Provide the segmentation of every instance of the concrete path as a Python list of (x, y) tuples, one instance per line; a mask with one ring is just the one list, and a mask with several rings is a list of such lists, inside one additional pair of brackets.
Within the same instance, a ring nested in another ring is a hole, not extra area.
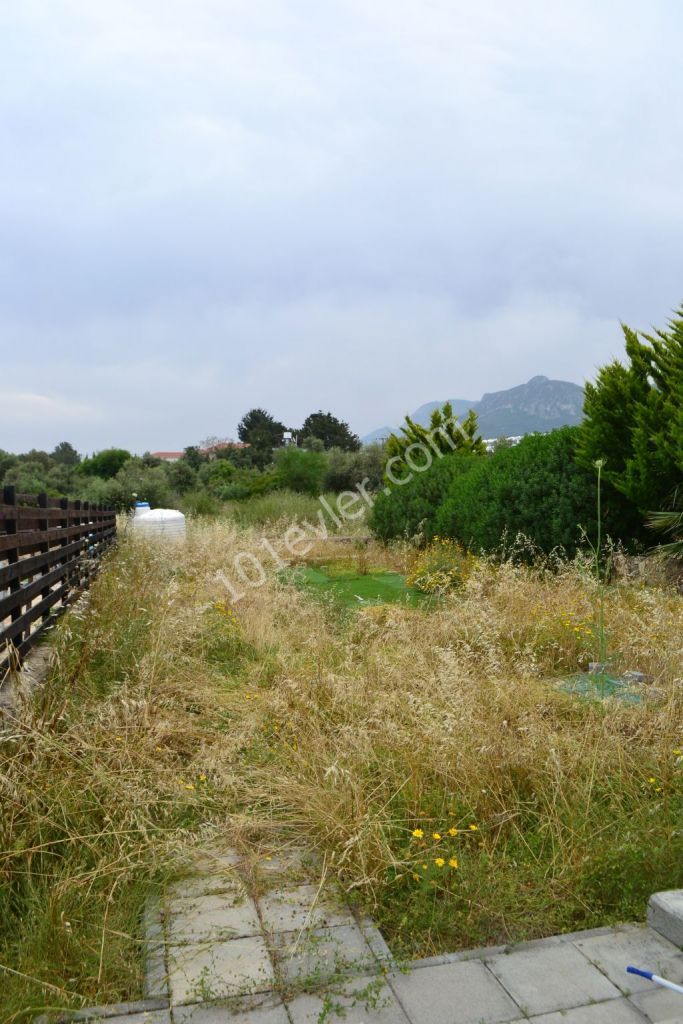
[[(683, 1023), (683, 998), (624, 972), (627, 964), (645, 967), (673, 981), (683, 982), (683, 955), (677, 945), (650, 927), (633, 925), (560, 936), (505, 948), (488, 948), (419, 961), (399, 970), (373, 922), (357, 918), (331, 885), (320, 886), (320, 874), (299, 850), (247, 862), (229, 850), (213, 847), (197, 858), (187, 878), (171, 887), (160, 907), (149, 910), (145, 1002), (119, 1015), (110, 1007), (107, 1024), (321, 1024), (338, 1020), (351, 1024), (515, 1024), (530, 1020), (540, 1024), (640, 1024)], [(656, 926), (668, 930), (666, 907), (657, 906)]]

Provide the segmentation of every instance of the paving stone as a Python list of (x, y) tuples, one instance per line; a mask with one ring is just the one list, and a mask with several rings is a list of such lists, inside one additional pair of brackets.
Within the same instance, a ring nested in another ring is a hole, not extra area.
[(260, 937), (255, 936), (204, 945), (192, 945), (169, 947), (169, 982), (172, 1004), (183, 1004), (271, 990), (274, 985), (273, 969), (264, 940)]
[[(158, 1010), (122, 1016), (109, 1017), (104, 1018), (107, 1024), (171, 1024), (170, 1010)], [(98, 1018), (91, 1018), (93, 1022), (104, 1020), (99, 1016)]]
[(321, 985), (332, 976), (366, 973), (374, 973), (379, 967), (359, 928), (355, 925), (319, 929), (303, 932), (276, 933), (273, 940), (275, 956), (282, 976), (288, 982), (306, 982), (310, 988)]
[(577, 941), (573, 944), (602, 971), (625, 995), (653, 988), (651, 981), (626, 973), (626, 966), (633, 965), (646, 969), (675, 982), (683, 982), (683, 956), (674, 946), (661, 936), (647, 927), (630, 926), (613, 932), (607, 936)]
[(395, 961), (390, 949), (380, 931), (370, 917), (363, 916), (359, 922), (363, 937), (378, 961), (385, 966), (395, 966)]
[(532, 950), (514, 951), (506, 955), (500, 955), (488, 961), (487, 965), (526, 1014), (533, 1016), (618, 997), (621, 992), (571, 944), (554, 944), (546, 947), (540, 946)]
[(659, 892), (653, 895), (649, 900), (647, 917), (649, 925), (677, 946), (683, 946), (683, 889)]
[(337, 991), (327, 990), (324, 995), (301, 995), (287, 1005), (292, 1024), (317, 1024), (321, 1020), (329, 1020), (331, 1024), (338, 1020), (348, 1024), (410, 1024), (395, 997), (386, 983), (371, 976), (358, 977)]
[(298, 887), (271, 891), (260, 900), (261, 913), (265, 928), (273, 932), (290, 931), (307, 928), (331, 927), (355, 923), (349, 908), (331, 898), (330, 893), (320, 892), (319, 887), (308, 885)]
[(257, 882), (267, 889), (273, 886), (280, 888), (311, 882), (315, 875), (315, 859), (305, 850), (293, 848), (273, 854), (267, 852), (254, 856), (249, 862), (249, 868)]
[(242, 864), (242, 858), (235, 850), (218, 842), (203, 847), (199, 850), (193, 851), (188, 860), (188, 865), (193, 874), (208, 874), (213, 875), (219, 872), (231, 874)]
[(627, 999), (618, 999), (579, 1007), (572, 1009), (532, 1017), (533, 1024), (643, 1024), (643, 1019), (640, 1013), (631, 1005)]
[(630, 1000), (652, 1024), (663, 1024), (678, 1016), (683, 1018), (683, 996), (661, 988), (650, 983), (650, 989), (630, 996)]
[(142, 920), (142, 924), (146, 943), (150, 945), (156, 942), (163, 942), (164, 937), (163, 932), (162, 913), (161, 900), (157, 894), (148, 898), (145, 903)]
[(173, 903), (168, 914), (168, 944), (193, 943), (223, 940), (260, 934), (261, 926), (254, 902), (243, 893), (239, 893), (238, 897), (232, 894), (221, 894), (205, 896), (190, 900), (178, 900)]
[(221, 873), (192, 876), (178, 881), (170, 885), (167, 890), (167, 900), (184, 899), (191, 899), (206, 895), (221, 893), (232, 893), (236, 895), (245, 890), (242, 882), (234, 871), (227, 871)]
[(230, 1004), (205, 1004), (175, 1008), (173, 1012), (174, 1024), (290, 1024), (286, 1009), (279, 997), (268, 996), (252, 1001), (252, 1005), (247, 1007), (231, 1001)]
[[(101, 1022), (104, 1018), (108, 1021), (121, 1019), (127, 1021), (139, 1017), (148, 1020), (153, 1019), (153, 1011), (168, 1011), (168, 999), (144, 999), (130, 1002), (111, 1004), (85, 1008), (67, 1014), (68, 1020), (82, 1022), (86, 1021)], [(48, 1024), (47, 1017), (35, 1018), (35, 1024)]]
[(427, 967), (478, 960), (484, 962), (499, 954), (508, 952), (511, 947), (506, 945), (478, 947), (453, 953), (443, 954), (412, 961), (407, 965), (411, 971)]
[(390, 976), (391, 986), (412, 1024), (470, 1024), (509, 1022), (519, 1019), (520, 1010), (503, 988), (482, 963), (471, 961), (424, 968), (406, 975), (394, 974)]
[(156, 945), (146, 950), (143, 983), (143, 996), (147, 999), (166, 997), (168, 993), (168, 982), (164, 955), (165, 949), (163, 945)]

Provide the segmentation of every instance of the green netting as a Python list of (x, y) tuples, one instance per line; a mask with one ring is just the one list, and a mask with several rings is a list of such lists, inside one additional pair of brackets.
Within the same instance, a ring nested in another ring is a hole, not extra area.
[(637, 704), (643, 701), (642, 688), (636, 688), (630, 680), (604, 673), (583, 673), (575, 674), (560, 681), (560, 688), (565, 692), (578, 695), (587, 699), (602, 700), (613, 698), (628, 703)]

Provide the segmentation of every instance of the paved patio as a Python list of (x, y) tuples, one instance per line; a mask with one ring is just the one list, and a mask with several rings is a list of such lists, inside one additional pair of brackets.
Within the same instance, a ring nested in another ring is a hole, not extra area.
[[(679, 946), (651, 927), (636, 925), (559, 936), (507, 948), (490, 948), (433, 958), (398, 968), (379, 932), (369, 920), (358, 919), (331, 886), (322, 888), (300, 850), (247, 862), (228, 849), (212, 848), (196, 859), (187, 878), (172, 887), (159, 907), (149, 909), (145, 1002), (107, 1010), (108, 1024), (318, 1024), (339, 1020), (351, 1024), (514, 1024), (530, 1020), (540, 1024), (640, 1024), (683, 1023), (683, 998), (624, 971), (631, 962), (677, 982), (683, 982), (683, 955)], [(678, 940), (667, 900), (653, 908), (652, 923)]]

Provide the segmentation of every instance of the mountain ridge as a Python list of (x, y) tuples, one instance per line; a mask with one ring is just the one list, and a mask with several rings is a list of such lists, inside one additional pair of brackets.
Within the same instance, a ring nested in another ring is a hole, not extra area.
[[(583, 388), (571, 382), (551, 379), (543, 375), (537, 375), (524, 383), (498, 392), (486, 392), (480, 400), (458, 399), (447, 399), (425, 403), (416, 409), (410, 418), (424, 426), (428, 426), (431, 413), (435, 408), (442, 407), (445, 401), (450, 401), (455, 415), (464, 417), (471, 408), (478, 414), (480, 436), (488, 439), (503, 436), (516, 436), (537, 431), (544, 432), (566, 425), (575, 425), (581, 422), (583, 405)], [(363, 443), (368, 444), (386, 437), (400, 428), (384, 426), (371, 432), (362, 438)]]

